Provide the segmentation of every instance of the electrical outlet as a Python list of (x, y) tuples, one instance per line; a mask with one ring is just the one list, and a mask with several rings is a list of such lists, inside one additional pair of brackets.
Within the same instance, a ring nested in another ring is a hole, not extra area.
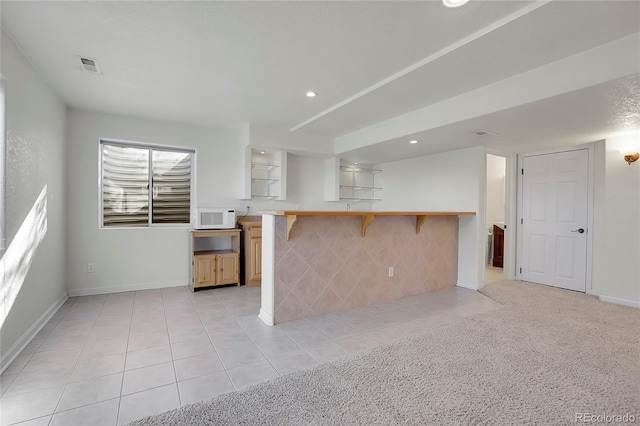
[(95, 271), (95, 264), (93, 263), (88, 263), (87, 268), (88, 273), (94, 273)]
[(389, 277), (393, 277), (394, 275), (394, 267), (389, 267), (388, 270), (388, 275)]

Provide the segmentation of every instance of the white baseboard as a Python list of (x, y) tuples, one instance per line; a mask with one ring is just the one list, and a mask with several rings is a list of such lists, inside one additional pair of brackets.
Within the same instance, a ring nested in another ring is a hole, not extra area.
[(640, 301), (636, 301), (618, 298), (608, 296), (600, 295), (599, 298), (600, 301), (611, 303), (627, 306), (638, 308), (640, 308)]
[(0, 374), (2, 374), (5, 370), (34, 338), (60, 308), (68, 299), (69, 295), (65, 292), (59, 299), (52, 304), (16, 342), (9, 349), (0, 359)]
[(475, 283), (466, 282), (464, 281), (458, 280), (456, 285), (459, 287), (460, 287), (472, 290), (477, 290), (482, 287)]
[(123, 286), (101, 287), (90, 288), (70, 289), (69, 294), (70, 297), (95, 295), (103, 294), (124, 292), (165, 288), (183, 286), (187, 285), (184, 280), (174, 280), (170, 281), (145, 283), (136, 283)]
[(267, 313), (261, 307), (260, 312), (258, 317), (266, 324), (272, 326), (274, 325), (274, 320), (273, 316)]

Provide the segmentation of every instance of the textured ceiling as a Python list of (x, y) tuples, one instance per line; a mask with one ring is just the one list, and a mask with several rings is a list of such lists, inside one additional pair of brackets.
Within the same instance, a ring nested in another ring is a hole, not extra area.
[[(519, 4), (497, 2), (483, 3), (455, 13), (432, 2), (115, 2), (2, 2), (3, 25), (43, 75), (69, 104), (73, 106), (207, 124), (233, 122), (282, 123), (290, 126), (415, 62), (517, 8)], [(98, 59), (104, 73), (101, 77), (80, 73), (75, 54)], [(315, 89), (321, 95), (311, 102), (303, 96), (308, 89)]]
[[(327, 141), (373, 124), (455, 96), (640, 31), (640, 2), (590, 1), (550, 2), (473, 0), (466, 6), (454, 9), (444, 8), (440, 1), (390, 2), (148, 2), (144, 1), (80, 2), (47, 2), (1, 1), (2, 27), (12, 37), (48, 84), (72, 107), (209, 126), (246, 124), (278, 130), (290, 141), (313, 134), (304, 145), (323, 144), (317, 151), (327, 151)], [(104, 73), (100, 77), (80, 71), (77, 54), (97, 59)], [(378, 143), (371, 147), (380, 161), (387, 156)], [(309, 100), (303, 95), (309, 88), (318, 92), (319, 96)], [(455, 125), (449, 129), (443, 140), (455, 135)], [(523, 119), (521, 132), (532, 132)]]

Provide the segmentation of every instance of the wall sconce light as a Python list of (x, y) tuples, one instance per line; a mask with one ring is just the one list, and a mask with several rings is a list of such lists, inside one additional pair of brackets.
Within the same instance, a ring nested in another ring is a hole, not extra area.
[(633, 154), (629, 154), (625, 153), (624, 155), (624, 159), (629, 165), (634, 162), (637, 161), (640, 157), (640, 153), (637, 152)]

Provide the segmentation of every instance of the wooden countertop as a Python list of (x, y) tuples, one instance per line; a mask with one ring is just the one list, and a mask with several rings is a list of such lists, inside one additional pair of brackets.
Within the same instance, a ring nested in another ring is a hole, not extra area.
[(431, 216), (453, 216), (476, 215), (476, 212), (446, 211), (344, 211), (334, 211), (290, 210), (264, 210), (259, 213), (281, 216), (286, 216), (287, 220), (287, 240), (289, 240), (291, 230), (298, 216), (362, 216), (362, 228), (361, 235), (364, 237), (369, 224), (374, 220), (375, 216), (416, 216), (416, 234), (419, 234), (422, 224)]
[(288, 215), (305, 216), (361, 216), (365, 215), (384, 216), (416, 216), (420, 215), (441, 216), (448, 216), (452, 215), (456, 216), (465, 215), (476, 215), (476, 212), (443, 211), (351, 211), (343, 210), (339, 211), (307, 210), (261, 210), (260, 213), (265, 214), (290, 216)]

